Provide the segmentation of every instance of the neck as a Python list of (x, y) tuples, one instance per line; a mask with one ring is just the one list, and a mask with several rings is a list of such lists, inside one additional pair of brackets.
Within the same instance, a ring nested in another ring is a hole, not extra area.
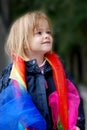
[(37, 60), (38, 67), (39, 66), (43, 63), (44, 59), (44, 57), (38, 57), (34, 58)]

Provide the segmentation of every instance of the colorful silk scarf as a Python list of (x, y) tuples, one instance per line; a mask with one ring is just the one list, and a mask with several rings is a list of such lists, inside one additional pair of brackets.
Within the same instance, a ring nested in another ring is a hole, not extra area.
[(58, 97), (60, 102), (59, 103), (59, 109), (60, 119), (63, 126), (64, 130), (68, 130), (68, 106), (67, 93), (66, 80), (65, 73), (59, 58), (55, 53), (51, 52), (51, 53), (46, 54), (46, 57), (51, 66), (53, 70), (53, 76), (57, 92), (58, 92), (59, 97)]
[(25, 66), (24, 62), (21, 58), (17, 57), (16, 57), (14, 61), (14, 62), (11, 73), (10, 77), (11, 79), (9, 86), (4, 90), (2, 92), (0, 95), (0, 130), (46, 130), (46, 123), (44, 119), (39, 112), (35, 106), (33, 102), (31, 97), (27, 91), (27, 89), (25, 79)]
[[(35, 106), (33, 102), (31, 97), (27, 91), (26, 81), (25, 76), (25, 65), (23, 59), (22, 59), (19, 57), (15, 57), (13, 66), (11, 71), (11, 75), (10, 76), (11, 80), (8, 87), (5, 90), (4, 89), (0, 95), (0, 130), (39, 130), (46, 130), (46, 123), (45, 121)], [(53, 70), (53, 76), (56, 88), (58, 94), (59, 106), (59, 112), (60, 120), (64, 130), (72, 130), (67, 128), (69, 128), (68, 108), (69, 110), (68, 97), (67, 90), (65, 73), (59, 58), (58, 57), (53, 51), (52, 53), (50, 53), (46, 54), (46, 59), (50, 64)], [(77, 108), (78, 110), (78, 107)]]
[[(60, 117), (60, 121), (62, 125), (63, 129), (64, 130), (76, 130), (76, 124), (78, 116), (78, 106), (79, 108), (80, 98), (78, 92), (76, 88), (72, 82), (71, 82), (67, 79), (66, 78), (64, 70), (61, 61), (60, 63), (60, 58), (53, 52), (46, 54), (46, 58), (50, 64), (52, 68), (53, 72), (53, 75), (54, 81), (56, 88), (58, 96), (58, 103), (59, 107), (58, 105), (59, 110), (58, 112)], [(59, 130), (62, 128), (58, 129)]]

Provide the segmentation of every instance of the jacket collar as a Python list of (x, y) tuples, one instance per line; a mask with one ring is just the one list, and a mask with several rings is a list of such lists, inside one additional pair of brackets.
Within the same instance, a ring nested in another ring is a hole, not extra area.
[[(41, 73), (41, 71), (37, 63), (37, 61), (38, 60), (34, 59), (33, 60), (25, 62), (26, 70), (26, 71), (30, 73), (35, 73), (33, 74), (37, 73)], [(50, 65), (46, 59), (46, 61), (44, 67), (44, 74), (52, 70)]]

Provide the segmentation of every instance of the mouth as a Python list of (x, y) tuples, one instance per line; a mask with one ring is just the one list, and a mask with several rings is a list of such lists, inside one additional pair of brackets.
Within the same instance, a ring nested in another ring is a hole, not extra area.
[(52, 42), (48, 41), (46, 41), (41, 44), (50, 44)]

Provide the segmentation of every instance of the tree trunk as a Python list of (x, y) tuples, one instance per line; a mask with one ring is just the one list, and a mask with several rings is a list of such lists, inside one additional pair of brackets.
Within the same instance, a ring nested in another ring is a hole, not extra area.
[(10, 24), (10, 0), (0, 0), (0, 74), (1, 72), (4, 68), (8, 62), (9, 60), (7, 57), (6, 53), (5, 55), (4, 47), (6, 39), (7, 33), (8, 33), (8, 29)]

